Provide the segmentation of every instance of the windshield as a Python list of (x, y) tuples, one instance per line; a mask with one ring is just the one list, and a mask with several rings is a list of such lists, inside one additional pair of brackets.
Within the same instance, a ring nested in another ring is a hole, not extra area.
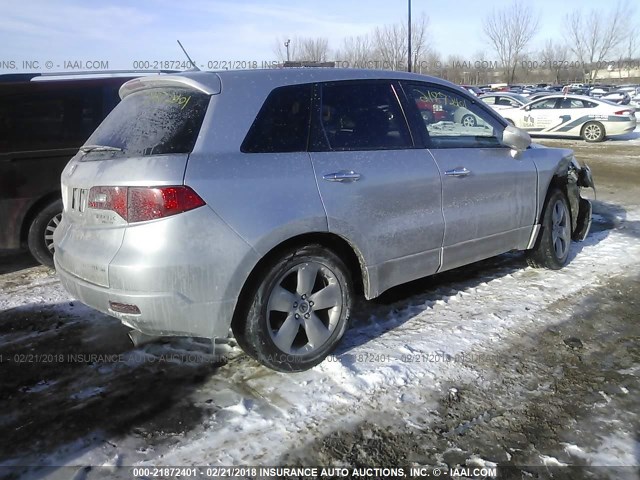
[(152, 88), (130, 94), (114, 109), (94, 132), (81, 149), (88, 156), (95, 153), (107, 153), (111, 156), (141, 156), (180, 153), (189, 153), (193, 150), (209, 101), (208, 95), (185, 88)]

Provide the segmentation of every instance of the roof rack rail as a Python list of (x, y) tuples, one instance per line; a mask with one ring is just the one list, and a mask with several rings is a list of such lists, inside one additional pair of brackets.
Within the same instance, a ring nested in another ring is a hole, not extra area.
[(81, 71), (57, 72), (20, 73), (16, 73), (0, 74), (0, 82), (9, 82), (30, 81), (36, 78), (48, 78), (69, 76), (94, 75), (112, 75), (135, 74), (149, 74), (172, 73), (180, 73), (182, 70), (166, 70), (103, 70)]

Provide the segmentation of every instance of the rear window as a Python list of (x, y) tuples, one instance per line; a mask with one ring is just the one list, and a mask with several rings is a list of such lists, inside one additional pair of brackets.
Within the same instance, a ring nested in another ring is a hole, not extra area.
[(129, 156), (143, 156), (165, 154), (188, 153), (192, 151), (199, 133), (209, 101), (209, 95), (186, 88), (152, 88), (133, 93), (124, 98), (121, 102), (102, 123), (87, 141), (85, 145), (96, 145), (114, 147), (121, 149), (120, 155)]

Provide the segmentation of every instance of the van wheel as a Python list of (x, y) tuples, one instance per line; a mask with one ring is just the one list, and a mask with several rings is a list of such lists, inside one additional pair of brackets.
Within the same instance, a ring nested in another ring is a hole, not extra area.
[(571, 230), (572, 222), (568, 202), (563, 192), (554, 188), (546, 203), (540, 232), (534, 248), (528, 252), (527, 261), (531, 267), (543, 267), (556, 270), (561, 268), (567, 264), (571, 245)]
[(50, 204), (38, 213), (31, 224), (28, 233), (28, 247), (31, 253), (37, 261), (46, 266), (53, 267), (53, 255), (54, 251), (53, 238), (53, 234), (61, 220), (63, 207), (61, 199)]
[(352, 287), (348, 269), (340, 258), (332, 252), (318, 245), (313, 245), (291, 250), (273, 259), (265, 269), (246, 313), (234, 322), (233, 331), (240, 346), (251, 356), (264, 365), (278, 371), (289, 372), (306, 370), (320, 363), (335, 347), (345, 332), (350, 314), (352, 295)]

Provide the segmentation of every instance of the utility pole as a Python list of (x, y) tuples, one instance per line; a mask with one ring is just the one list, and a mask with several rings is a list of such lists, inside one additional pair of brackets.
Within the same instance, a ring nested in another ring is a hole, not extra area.
[(412, 35), (411, 28), (411, 0), (408, 0), (408, 56), (407, 71), (412, 73), (412, 50), (411, 39)]
[(290, 55), (289, 51), (290, 39), (287, 39), (284, 43), (284, 45), (286, 48), (287, 62), (291, 61), (290, 60)]

